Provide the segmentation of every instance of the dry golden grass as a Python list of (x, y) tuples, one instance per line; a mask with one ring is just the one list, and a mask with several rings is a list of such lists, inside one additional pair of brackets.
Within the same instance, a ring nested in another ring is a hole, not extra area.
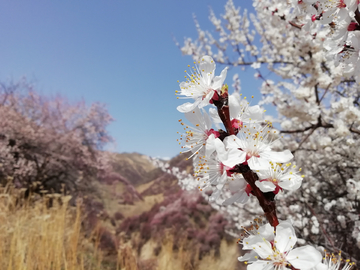
[(89, 254), (89, 248), (85, 246), (86, 241), (82, 235), (81, 230), (81, 216), (80, 206), (74, 209), (68, 208), (69, 196), (52, 196), (54, 203), (52, 208), (47, 207), (49, 196), (43, 198), (27, 200), (22, 199), (18, 191), (10, 189), (10, 190), (0, 192), (0, 269), (5, 270), (75, 270), (102, 269), (101, 254), (93, 248)]
[(238, 262), (237, 258), (240, 254), (235, 239), (233, 243), (228, 243), (224, 240), (221, 241), (220, 252), (220, 257), (214, 256), (214, 250), (200, 260), (198, 259), (199, 255), (198, 250), (190, 250), (186, 248), (186, 239), (182, 239), (179, 245), (179, 250), (175, 251), (173, 249), (174, 242), (172, 235), (167, 235), (165, 239), (162, 243), (161, 251), (157, 257), (154, 257), (153, 250), (156, 245), (156, 243), (151, 240), (146, 243), (141, 250), (140, 259), (142, 261), (148, 261), (155, 258), (157, 266), (150, 270), (208, 270), (216, 269), (217, 270), (225, 270), (246, 269), (245, 265)]
[[(40, 197), (33, 196), (30, 200), (21, 199), (20, 191), (9, 188), (5, 191), (0, 189), (0, 270), (7, 270), (166, 270), (184, 270), (237, 269), (238, 263), (236, 259), (237, 255), (237, 246), (227, 244), (223, 239), (220, 250), (221, 258), (215, 258), (212, 253), (199, 260), (197, 251), (186, 250), (185, 243), (180, 243), (178, 251), (173, 250), (173, 238), (170, 234), (163, 242), (160, 253), (155, 257), (153, 250), (156, 244), (151, 238), (141, 249), (141, 254), (137, 254), (136, 249), (131, 247), (130, 243), (122, 243), (118, 250), (118, 257), (114, 254), (112, 258), (104, 257), (97, 247), (99, 243), (96, 232), (86, 239), (81, 225), (82, 221), (80, 202), (76, 208), (68, 206), (70, 197), (56, 195)], [(52, 207), (47, 206), (51, 197), (53, 201)]]

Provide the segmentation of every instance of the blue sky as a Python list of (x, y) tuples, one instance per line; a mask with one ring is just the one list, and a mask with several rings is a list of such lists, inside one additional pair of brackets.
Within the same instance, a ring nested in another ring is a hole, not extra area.
[[(0, 0), (0, 64), (0, 81), (17, 80), (24, 76), (35, 85), (38, 91), (46, 95), (61, 94), (74, 102), (83, 99), (89, 104), (98, 101), (105, 104), (115, 121), (107, 128), (116, 141), (116, 152), (137, 152), (151, 156), (168, 157), (176, 156), (180, 150), (176, 141), (180, 127), (178, 120), (184, 116), (175, 110), (182, 102), (175, 98), (174, 91), (178, 89), (177, 80), (182, 80), (187, 65), (192, 63), (190, 56), (183, 56), (173, 41), (173, 36), (181, 43), (185, 37), (197, 38), (193, 17), (194, 13), (203, 29), (214, 31), (208, 19), (210, 5), (217, 14), (223, 14), (225, 1), (219, 0), (171, 0), (116, 0), (82, 0), (72, 1), (24, 0), (10, 1)], [(243, 71), (232, 69), (226, 81), (231, 86), (233, 72), (239, 72), (244, 95), (259, 97), (259, 82), (254, 79), (252, 70)], [(248, 0), (235, 1), (235, 5), (240, 5), (251, 10), (252, 1)], [(223, 67), (218, 67), (218, 75)]]

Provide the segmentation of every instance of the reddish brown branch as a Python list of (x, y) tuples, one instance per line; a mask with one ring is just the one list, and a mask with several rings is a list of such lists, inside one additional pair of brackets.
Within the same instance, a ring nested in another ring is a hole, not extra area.
[(226, 94), (219, 97), (219, 100), (212, 100), (213, 104), (217, 107), (218, 113), (225, 127), (228, 134), (231, 135), (235, 135), (235, 132), (231, 122), (229, 109), (228, 102), (228, 95)]
[[(257, 197), (258, 201), (264, 212), (266, 217), (272, 227), (273, 225), (274, 229), (279, 223), (276, 214), (276, 207), (274, 199), (275, 195), (273, 192), (264, 193), (254, 184), (258, 179), (257, 174), (252, 171), (248, 165), (236, 165), (232, 172), (237, 173), (241, 173), (250, 186), (251, 186), (253, 195)], [(220, 96), (218, 100), (212, 100), (213, 104), (217, 107), (219, 115), (227, 131), (225, 137), (229, 135), (234, 135), (235, 131), (232, 125), (230, 117), (228, 102), (228, 98), (227, 94)]]
[(300, 29), (301, 31), (302, 27), (303, 26), (294, 23), (294, 22), (289, 21), (289, 24), (296, 28)]
[(351, 127), (349, 130), (352, 132), (360, 135), (360, 131), (355, 129)]
[(252, 191), (250, 192), (255, 196), (256, 196), (265, 214), (266, 218), (272, 227), (276, 228), (279, 223), (276, 213), (276, 205), (274, 200), (275, 194), (272, 192), (268, 192), (264, 193), (254, 184), (258, 179), (257, 174), (252, 171), (248, 165), (241, 164), (236, 166), (230, 171), (236, 173), (241, 173), (246, 181), (250, 186)]
[(240, 170), (244, 172), (242, 174), (244, 178), (248, 183), (251, 186), (253, 194), (257, 197), (258, 201), (264, 212), (267, 219), (272, 227), (276, 228), (276, 227), (279, 223), (276, 213), (276, 205), (274, 199), (275, 194), (272, 192), (267, 193), (263, 193), (255, 184), (255, 183), (258, 179), (258, 175), (249, 169), (248, 165), (240, 165)]
[(360, 26), (360, 13), (358, 7), (355, 11), (355, 19)]
[(219, 115), (221, 119), (224, 124), (228, 134), (231, 135), (235, 135), (234, 130), (232, 126), (230, 118), (229, 107), (228, 105), (224, 105), (221, 110), (218, 110)]

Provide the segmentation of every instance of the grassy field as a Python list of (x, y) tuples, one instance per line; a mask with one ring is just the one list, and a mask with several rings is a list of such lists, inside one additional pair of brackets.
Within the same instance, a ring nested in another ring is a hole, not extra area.
[[(102, 257), (100, 253), (96, 251), (96, 246), (87, 240), (81, 232), (81, 204), (75, 208), (71, 208), (67, 205), (71, 197), (61, 196), (46, 196), (42, 198), (21, 199), (21, 192), (13, 190), (3, 190), (0, 195), (0, 269), (15, 270), (61, 270), (106, 269), (102, 267)], [(49, 200), (53, 200), (53, 207), (48, 207)]]
[[(81, 202), (75, 207), (69, 207), (70, 196), (49, 195), (44, 197), (36, 196), (24, 200), (21, 191), (7, 188), (0, 191), (0, 269), (11, 270), (146, 270), (208, 269), (240, 269), (236, 258), (238, 254), (237, 246), (221, 241), (221, 258), (215, 258), (212, 253), (200, 260), (196, 260), (196, 251), (186, 249), (186, 245), (180, 244), (179, 250), (173, 251), (174, 240), (170, 234), (163, 241), (161, 250), (155, 257), (153, 250), (156, 243), (150, 239), (142, 248), (140, 254), (132, 247), (131, 242), (119, 242), (118, 254), (107, 255), (98, 249), (98, 235), (96, 231), (89, 235), (84, 232), (82, 228), (83, 221)], [(53, 203), (52, 207), (48, 207), (50, 199)]]

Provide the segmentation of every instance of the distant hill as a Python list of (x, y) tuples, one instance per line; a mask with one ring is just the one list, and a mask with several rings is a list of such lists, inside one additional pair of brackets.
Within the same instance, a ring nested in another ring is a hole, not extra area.
[[(137, 263), (139, 269), (153, 270), (158, 269), (227, 269), (242, 269), (242, 264), (237, 261), (239, 250), (236, 240), (225, 233), (226, 228), (231, 226), (224, 216), (211, 207), (198, 191), (189, 192), (181, 190), (175, 177), (155, 167), (148, 157), (137, 153), (126, 153), (122, 154), (111, 154), (116, 172), (123, 181), (117, 181), (106, 183), (95, 183), (98, 197), (86, 200), (86, 209), (87, 217), (84, 222), (89, 233), (97, 227), (100, 234), (99, 247), (106, 251), (110, 257), (117, 255), (117, 247), (121, 246), (130, 249)], [(178, 167), (182, 170), (192, 171), (192, 160), (186, 160), (186, 155), (179, 155), (168, 161), (170, 167)], [(169, 259), (171, 263), (166, 263)]]
[(113, 166), (115, 170), (132, 184), (135, 186), (149, 182), (160, 176), (162, 172), (152, 164), (147, 156), (136, 153), (122, 153), (124, 154), (113, 153), (112, 155), (114, 162)]

